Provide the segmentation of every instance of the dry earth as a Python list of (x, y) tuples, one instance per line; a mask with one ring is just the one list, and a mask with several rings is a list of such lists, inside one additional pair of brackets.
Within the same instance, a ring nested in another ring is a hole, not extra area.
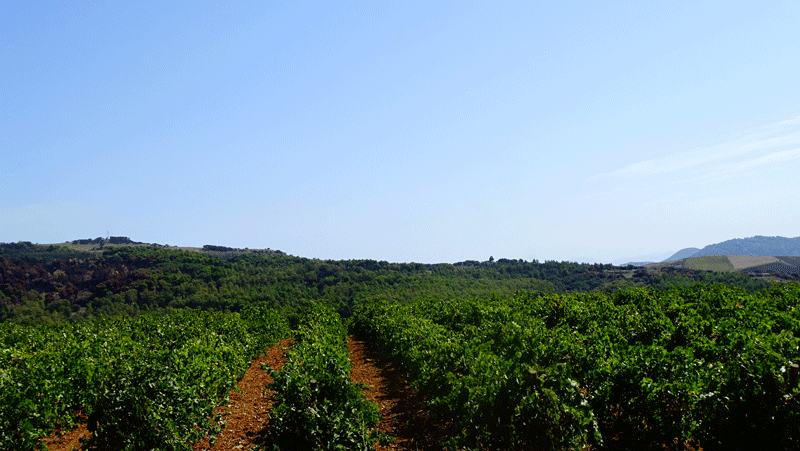
[(81, 439), (90, 437), (91, 433), (87, 427), (88, 420), (85, 415), (78, 413), (77, 418), (78, 424), (72, 431), (65, 431), (61, 429), (57, 429), (54, 433), (44, 439), (45, 445), (49, 451), (68, 451), (81, 449)]
[(370, 389), (363, 391), (367, 399), (380, 407), (381, 420), (377, 427), (379, 431), (392, 437), (395, 441), (386, 447), (376, 445), (375, 449), (379, 451), (398, 450), (442, 450), (443, 439), (446, 435), (446, 425), (432, 419), (429, 411), (421, 396), (409, 386), (399, 370), (386, 358), (368, 346), (366, 342), (350, 337), (348, 343), (353, 367), (351, 376), (355, 382), (364, 384)]
[(292, 340), (287, 338), (268, 350), (259, 359), (253, 360), (251, 366), (237, 385), (242, 393), (231, 390), (228, 408), (222, 407), (218, 408), (216, 413), (231, 412), (222, 418), (226, 425), (217, 437), (212, 448), (208, 435), (193, 447), (194, 451), (246, 450), (255, 447), (269, 421), (269, 411), (273, 405), (274, 392), (265, 387), (273, 381), (266, 369), (261, 369), (262, 363), (277, 370), (281, 368), (286, 359), (285, 354)]
[[(272, 399), (274, 393), (264, 387), (273, 381), (266, 370), (261, 369), (262, 362), (278, 370), (285, 360), (285, 351), (292, 340), (287, 339), (266, 350), (264, 355), (252, 361), (250, 367), (237, 385), (241, 392), (231, 390), (228, 406), (218, 407), (215, 413), (224, 413), (222, 420), (226, 423), (212, 447), (208, 436), (194, 446), (194, 451), (218, 450), (249, 449), (255, 446), (254, 441), (265, 427), (268, 421), (268, 413), (273, 404)], [(87, 420), (85, 416), (79, 416), (79, 424), (75, 429), (66, 433), (60, 430), (45, 438), (44, 442), (49, 451), (69, 451), (81, 449), (81, 438), (88, 438), (91, 434), (87, 427)]]
[[(408, 385), (400, 370), (387, 359), (368, 347), (366, 342), (351, 337), (348, 342), (353, 367), (351, 376), (355, 382), (364, 384), (369, 388), (364, 390), (366, 398), (380, 407), (381, 419), (377, 429), (393, 438), (393, 443), (386, 446), (375, 445), (376, 451), (405, 450), (443, 450), (442, 441), (446, 434), (446, 425), (433, 420), (422, 397)], [(252, 361), (250, 367), (237, 385), (240, 391), (232, 390), (230, 394), (229, 405), (218, 407), (215, 413), (220, 413), (225, 424), (212, 446), (209, 435), (192, 447), (194, 451), (246, 450), (254, 448), (263, 436), (269, 419), (269, 411), (273, 405), (273, 392), (265, 387), (273, 381), (267, 370), (261, 369), (262, 363), (279, 370), (285, 361), (285, 353), (292, 340), (287, 339), (266, 350), (264, 355)], [(79, 426), (68, 432), (58, 431), (43, 440), (49, 451), (72, 451), (81, 449), (81, 439), (91, 436), (85, 416), (79, 416)]]
[(750, 256), (728, 255), (727, 257), (736, 270), (744, 269), (755, 266), (777, 262), (779, 261), (776, 257), (772, 256)]

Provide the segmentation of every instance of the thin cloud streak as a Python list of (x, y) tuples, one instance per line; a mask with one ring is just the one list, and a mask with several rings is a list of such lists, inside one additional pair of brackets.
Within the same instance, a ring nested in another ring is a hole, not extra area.
[[(624, 185), (646, 181), (650, 183), (657, 182), (668, 185), (678, 182), (698, 181), (717, 177), (724, 174), (728, 175), (759, 166), (784, 162), (797, 158), (797, 146), (800, 142), (800, 118), (785, 121), (766, 127), (764, 132), (751, 134), (738, 140), (695, 151), (688, 151), (631, 164), (615, 171), (599, 174), (586, 179), (586, 184), (620, 184)], [(737, 157), (770, 151), (774, 151), (747, 161), (738, 161)], [(658, 180), (658, 178), (670, 175), (670, 180)], [(794, 147), (788, 150), (777, 150), (785, 147)]]
[(742, 173), (765, 166), (778, 163), (784, 163), (795, 159), (800, 158), (800, 148), (797, 148), (789, 150), (776, 152), (756, 158), (741, 162), (725, 163), (696, 176), (679, 179), (664, 183), (660, 187), (681, 184), (692, 184), (697, 185), (723, 182), (737, 176), (750, 175)]
[(736, 170), (742, 171), (765, 165), (777, 163), (784, 163), (795, 159), (800, 158), (800, 148), (795, 148), (795, 149), (784, 151), (771, 153), (771, 154), (742, 163)]

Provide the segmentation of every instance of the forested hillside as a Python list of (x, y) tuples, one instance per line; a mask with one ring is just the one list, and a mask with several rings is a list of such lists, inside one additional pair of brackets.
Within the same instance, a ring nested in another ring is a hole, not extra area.
[(621, 289), (648, 286), (666, 289), (672, 286), (689, 286), (697, 282), (719, 282), (743, 287), (751, 292), (763, 290), (769, 284), (738, 274), (723, 274), (687, 269), (663, 268), (655, 270), (549, 261), (545, 262), (501, 259), (494, 261), (469, 261), (452, 264), (393, 263), (371, 260), (330, 261), (291, 256), (279, 251), (247, 251), (207, 245), (204, 251), (187, 251), (148, 245), (124, 245), (78, 250), (64, 246), (44, 246), (27, 243), (0, 244), (0, 319), (24, 324), (96, 316), (135, 315), (139, 313), (186, 307), (222, 311), (239, 311), (244, 305), (255, 303), (290, 311), (308, 301), (321, 301), (333, 307), (344, 317), (350, 316), (354, 308), (368, 300), (379, 299), (404, 302), (421, 298), (489, 297), (493, 294), (506, 296), (521, 292), (617, 291)]
[(723, 242), (706, 246), (692, 255), (692, 257), (697, 257), (715, 255), (743, 255), (766, 256), (800, 256), (800, 237), (790, 238), (775, 236), (756, 236), (745, 238), (728, 240)]

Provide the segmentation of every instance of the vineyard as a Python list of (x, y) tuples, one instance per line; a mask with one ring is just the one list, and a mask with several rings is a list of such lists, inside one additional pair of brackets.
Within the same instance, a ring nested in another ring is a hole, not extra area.
[(788, 257), (780, 257), (779, 261), (775, 262), (751, 267), (741, 270), (742, 273), (747, 274), (770, 273), (791, 274), (796, 275), (800, 274), (800, 259)]
[(368, 402), (361, 391), (362, 387), (354, 383), (350, 377), (351, 367), (347, 343), (347, 331), (338, 314), (323, 306), (313, 305), (306, 311), (298, 329), (296, 341), (290, 352), (287, 360), (280, 372), (275, 372), (272, 387), (277, 393), (278, 405), (271, 414), (269, 432), (266, 440), (275, 451), (287, 449), (326, 450), (348, 450), (369, 451), (379, 438), (375, 430), (379, 417), (377, 405)]
[(357, 312), (354, 327), (401, 361), (415, 385), (427, 396), (435, 413), (449, 416), (457, 427), (449, 446), (461, 449), (654, 449), (664, 445), (701, 446), (705, 449), (741, 449), (742, 444), (759, 443), (754, 449), (795, 449), (800, 443), (800, 412), (798, 378), (800, 312), (795, 308), (800, 295), (798, 285), (785, 285), (756, 296), (721, 286), (667, 291), (641, 290), (613, 294), (529, 295), (492, 300), (422, 301), (409, 304), (373, 303)]
[(281, 370), (269, 368), (276, 402), (259, 442), (260, 449), (367, 450), (392, 443), (392, 434), (378, 433), (379, 408), (364, 397), (365, 386), (352, 381), (348, 333), (360, 338), (400, 370), (438, 422), (449, 425), (441, 444), (448, 449), (485, 450), (797, 449), (800, 444), (800, 374), (796, 363), (800, 361), (800, 285), (787, 283), (757, 294), (721, 285), (686, 288), (625, 290), (617, 293), (534, 293), (484, 299), (421, 299), (408, 302), (373, 301), (362, 304), (346, 322), (334, 309), (314, 302), (303, 306), (291, 322), (270, 308), (249, 306), (239, 313), (219, 313), (179, 310), (162, 315), (28, 326), (0, 323), (0, 449), (44, 449), (42, 438), (57, 428), (68, 430), (85, 417), (92, 435), (81, 449), (186, 450), (205, 435), (215, 436), (222, 426), (218, 410), (253, 358), (281, 339), (294, 338)]
[(235, 314), (181, 311), (162, 316), (121, 317), (82, 323), (61, 323), (28, 327), (5, 323), (0, 324), (0, 449), (38, 449), (42, 447), (41, 438), (57, 427), (69, 429), (75, 425), (78, 411), (88, 416), (88, 426), (92, 434), (88, 446), (97, 449), (181, 449), (212, 429), (212, 412), (242, 375), (252, 359), (260, 354), (266, 346), (289, 334), (288, 322), (270, 310), (252, 307)]

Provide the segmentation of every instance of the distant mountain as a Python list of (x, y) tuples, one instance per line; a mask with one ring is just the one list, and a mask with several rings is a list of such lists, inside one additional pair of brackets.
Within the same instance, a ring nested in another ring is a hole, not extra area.
[(659, 253), (655, 253), (642, 255), (629, 256), (622, 258), (616, 258), (611, 260), (611, 263), (618, 266), (626, 266), (630, 264), (636, 266), (640, 266), (648, 263), (659, 262), (661, 261), (671, 253), (668, 252), (663, 252)]
[(689, 248), (685, 248), (677, 252), (671, 256), (661, 262), (667, 262), (691, 257), (695, 255), (701, 249), (697, 248), (691, 247)]
[(748, 238), (734, 239), (715, 244), (708, 245), (690, 256), (697, 257), (713, 255), (772, 256), (800, 256), (800, 237), (790, 238), (780, 237), (755, 236)]

